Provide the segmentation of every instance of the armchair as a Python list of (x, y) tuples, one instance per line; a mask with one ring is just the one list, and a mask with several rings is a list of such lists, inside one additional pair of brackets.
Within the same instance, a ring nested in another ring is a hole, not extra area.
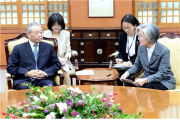
[(176, 88), (173, 90), (169, 90), (167, 91), (180, 92), (180, 69), (179, 71), (180, 63), (180, 55), (179, 57), (180, 49), (180, 34), (176, 33), (164, 33), (166, 34), (162, 34), (159, 39), (158, 41), (162, 44), (166, 46), (170, 51), (170, 60), (171, 68), (174, 74), (174, 78), (176, 79)]
[[(28, 41), (28, 37), (27, 37), (26, 33), (23, 33), (14, 38), (10, 39), (6, 39), (4, 42), (6, 56), (6, 60), (8, 64), (8, 60), (9, 56), (11, 53), (14, 47), (15, 46), (19, 44), (20, 44), (24, 43)], [(43, 40), (41, 41), (46, 42), (53, 45), (55, 49), (55, 50), (57, 54), (58, 47), (57, 40), (54, 38), (47, 38), (43, 37)], [(6, 75), (7, 83), (6, 87), (6, 91), (9, 90), (11, 90), (13, 85), (13, 75), (10, 75), (8, 72)], [(56, 84), (60, 85), (60, 79), (59, 75), (56, 75), (54, 79)]]

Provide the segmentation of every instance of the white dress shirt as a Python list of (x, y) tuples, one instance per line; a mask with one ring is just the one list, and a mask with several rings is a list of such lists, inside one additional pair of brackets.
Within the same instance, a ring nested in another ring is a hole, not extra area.
[[(33, 53), (34, 49), (34, 45), (33, 47), (34, 43), (33, 43), (29, 40), (30, 45)], [(39, 52), (39, 43), (36, 45), (38, 45), (37, 48), (37, 52)]]
[[(135, 45), (136, 41), (135, 43), (136, 39), (136, 36), (138, 35), (136, 35), (132, 37), (127, 36), (127, 41), (126, 52), (128, 55), (128, 49), (129, 51), (129, 55), (130, 57), (134, 55), (135, 53)], [(134, 41), (133, 39), (134, 37)], [(130, 45), (132, 44), (132, 46)], [(129, 47), (131, 46), (131, 48)], [(132, 42), (133, 42), (134, 43), (132, 43)], [(130, 51), (129, 49), (130, 48)]]
[[(35, 43), (33, 43), (29, 40), (30, 45), (32, 50), (33, 53), (34, 51), (34, 47), (35, 49), (34, 44)], [(39, 42), (37, 45), (37, 52), (39, 52)], [(45, 71), (45, 77), (48, 77), (48, 75)]]
[(149, 63), (151, 58), (151, 57), (155, 47), (155, 43), (151, 48), (147, 48), (148, 61)]

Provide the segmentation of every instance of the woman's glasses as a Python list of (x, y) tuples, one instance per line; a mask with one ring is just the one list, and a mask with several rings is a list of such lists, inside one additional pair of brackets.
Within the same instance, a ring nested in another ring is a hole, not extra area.
[(132, 28), (128, 27), (126, 28), (122, 28), (125, 32), (127, 30), (128, 31)]

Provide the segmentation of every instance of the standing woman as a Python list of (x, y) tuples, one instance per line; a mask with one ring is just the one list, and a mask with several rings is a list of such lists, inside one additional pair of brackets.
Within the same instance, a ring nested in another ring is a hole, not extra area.
[[(132, 15), (130, 14), (125, 15), (122, 19), (121, 22), (122, 29), (125, 31), (120, 33), (120, 40), (119, 44), (120, 42), (119, 49), (119, 58), (116, 59), (116, 63), (119, 64), (123, 63), (123, 61), (126, 61), (125, 66), (130, 66), (134, 64), (137, 54), (137, 52), (139, 44), (138, 36), (135, 31), (137, 26), (139, 25), (139, 21)], [(118, 79), (117, 78), (118, 84), (118, 86), (122, 86), (124, 84)], [(125, 70), (122, 70), (118, 71), (121, 77), (122, 74), (124, 74)]]
[[(62, 73), (63, 71), (64, 77), (64, 84), (66, 85), (70, 85), (69, 69), (72, 69), (73, 67), (72, 63), (70, 62), (71, 54), (70, 37), (70, 33), (67, 31), (63, 29), (65, 29), (65, 25), (63, 17), (58, 13), (54, 13), (50, 16), (47, 26), (49, 30), (46, 30), (44, 33), (44, 37), (52, 38), (56, 38), (58, 42), (58, 51), (57, 55), (61, 63), (63, 63), (62, 67), (61, 68)], [(65, 58), (65, 61), (61, 61), (62, 58)]]

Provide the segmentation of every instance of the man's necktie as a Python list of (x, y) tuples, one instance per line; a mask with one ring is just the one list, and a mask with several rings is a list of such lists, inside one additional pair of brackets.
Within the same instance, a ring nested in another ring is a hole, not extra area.
[(33, 45), (34, 47), (34, 51), (33, 52), (36, 63), (35, 71), (37, 68), (37, 59), (38, 55), (37, 46), (39, 46), (35, 44)]
[[(37, 46), (39, 46), (35, 44), (33, 45), (34, 47), (34, 51), (33, 52), (36, 63), (35, 71), (37, 68), (37, 59), (38, 55)], [(37, 80), (35, 79), (31, 79), (31, 81)]]

